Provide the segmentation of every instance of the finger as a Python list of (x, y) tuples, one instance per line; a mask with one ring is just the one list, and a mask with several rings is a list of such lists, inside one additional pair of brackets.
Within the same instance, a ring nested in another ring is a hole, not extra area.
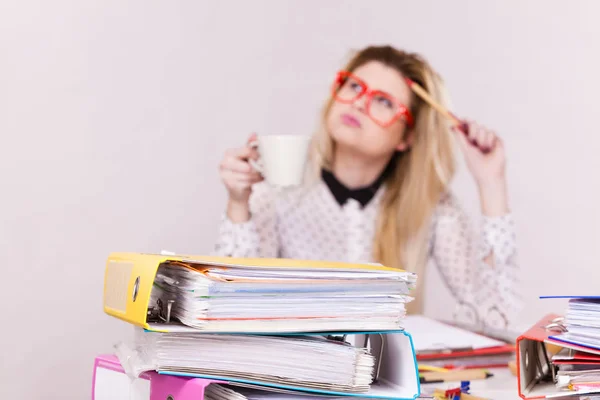
[(249, 183), (251, 184), (259, 182), (262, 178), (260, 174), (254, 173), (249, 173), (249, 174), (232, 171), (230, 171), (231, 173), (231, 179), (235, 180), (236, 182), (245, 183)]
[(257, 134), (255, 133), (251, 133), (247, 140), (247, 144), (249, 144), (257, 139)]
[(254, 173), (248, 174), (241, 173), (233, 171), (226, 171), (223, 173), (226, 173), (230, 182), (235, 182), (248, 183), (252, 184), (260, 182), (264, 179), (262, 175)]
[(259, 158), (259, 154), (256, 148), (251, 148), (250, 155), (248, 158), (250, 158), (254, 160), (258, 160)]
[(477, 143), (479, 148), (485, 152), (490, 151), (494, 146), (496, 139), (496, 133), (491, 130), (483, 126), (480, 126), (480, 130), (477, 136)]
[(485, 150), (489, 150), (491, 147), (493, 141), (494, 135), (492, 131), (487, 128), (482, 126), (481, 128), (480, 143), (480, 147)]
[(469, 134), (469, 139), (471, 146), (475, 147), (481, 150), (482, 148), (482, 142), (484, 139), (483, 137), (485, 133), (484, 132), (479, 124), (473, 121), (471, 121), (471, 123), (469, 131), (470, 135)]
[(264, 181), (264, 176), (260, 174), (255, 174), (257, 175), (252, 175), (250, 181), (253, 184), (258, 183)]
[(249, 174), (245, 174), (246, 178), (243, 179), (246, 180), (252, 183), (256, 183), (261, 181), (264, 179), (261, 173), (253, 169)]
[(458, 140), (459, 145), (463, 151), (467, 151), (469, 147), (473, 146), (470, 144), (468, 136), (462, 131), (458, 128), (454, 128), (453, 131), (457, 137), (457, 142)]
[(471, 140), (471, 143), (476, 143), (477, 141), (477, 136), (479, 131), (479, 127), (477, 123), (473, 121), (469, 120), (467, 122), (466, 120), (468, 127), (468, 137), (470, 142)]
[(490, 149), (490, 150), (494, 148), (497, 136), (496, 135), (494, 131), (488, 130), (486, 133), (485, 148)]
[(226, 156), (233, 157), (240, 159), (246, 159), (251, 156), (254, 149), (253, 149), (249, 147), (246, 146), (242, 147), (231, 149), (226, 152)]
[(470, 132), (469, 138), (472, 145), (476, 147), (484, 153), (488, 152), (491, 148), (492, 136), (493, 136), (489, 130), (483, 126), (475, 122), (471, 121), (470, 124), (469, 134)]
[(247, 174), (229, 170), (224, 170), (221, 174), (223, 180), (230, 186), (236, 188), (246, 188), (251, 186), (252, 184), (257, 183), (263, 180), (262, 176), (253, 173), (251, 174)]
[(257, 143), (257, 137), (258, 137), (256, 133), (252, 133), (248, 138), (246, 145), (246, 147), (251, 149), (250, 154), (247, 158), (251, 158), (255, 160), (258, 160), (259, 156), (256, 145), (253, 144)]
[(242, 173), (246, 173), (247, 174), (252, 172), (253, 170), (252, 166), (248, 162), (232, 156), (227, 156), (223, 161), (221, 165), (221, 169)]
[(223, 170), (225, 171), (221, 171), (220, 175), (223, 182), (228, 189), (232, 190), (243, 190), (246, 183), (239, 181), (236, 177), (235, 172), (227, 170)]
[(495, 137), (494, 143), (492, 149), (491, 147), (491, 151), (495, 152), (504, 150), (504, 144), (503, 140), (499, 137)]
[(487, 148), (488, 138), (489, 133), (487, 129), (485, 127), (481, 126), (480, 125), (480, 130), (478, 134), (477, 143), (478, 143), (478, 147), (484, 150)]
[(483, 126), (479, 125), (476, 137), (476, 146), (483, 150), (487, 148), (488, 134), (488, 133), (487, 129)]
[(477, 144), (478, 127), (476, 123), (470, 120), (464, 120), (461, 126), (454, 127), (454, 131), (456, 132), (459, 137), (459, 143), (464, 151), (466, 150), (478, 145)]

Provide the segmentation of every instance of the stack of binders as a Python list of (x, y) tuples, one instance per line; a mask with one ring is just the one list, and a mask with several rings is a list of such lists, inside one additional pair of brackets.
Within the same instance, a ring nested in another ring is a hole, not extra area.
[(542, 298), (559, 298), (568, 299), (568, 307), (564, 316), (553, 314), (547, 315), (517, 340), (518, 361), (519, 392), (522, 398), (583, 398), (588, 395), (590, 399), (600, 397), (600, 296), (543, 296)]
[[(116, 253), (109, 256), (105, 275), (104, 308), (106, 313), (135, 325), (135, 333), (131, 343), (121, 342), (116, 347), (116, 357), (102, 356), (96, 360), (94, 394), (96, 400), (103, 400), (102, 395), (117, 387), (125, 376), (150, 393), (141, 397), (154, 399), (166, 390), (172, 400), (185, 400), (185, 395), (173, 396), (185, 389), (196, 399), (221, 400), (273, 400), (278, 399), (350, 397), (385, 399), (416, 399), (421, 392), (412, 338), (403, 328), (406, 303), (413, 299), (410, 295), (417, 278), (411, 273), (374, 264), (357, 264), (281, 259), (240, 259), (216, 257), (174, 256), (127, 253)], [(105, 397), (116, 399), (114, 393)]]

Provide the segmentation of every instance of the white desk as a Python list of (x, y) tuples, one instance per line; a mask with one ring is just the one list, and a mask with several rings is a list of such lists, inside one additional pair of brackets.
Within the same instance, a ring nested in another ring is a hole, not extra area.
[[(492, 369), (488, 370), (495, 375), (485, 380), (474, 380), (470, 382), (470, 393), (474, 395), (490, 399), (507, 400), (521, 400), (518, 394), (517, 384), (517, 380), (516, 376), (512, 375), (508, 368)], [(422, 398), (429, 398), (434, 389), (447, 389), (460, 387), (460, 382), (447, 382), (442, 384), (425, 384), (421, 385)]]

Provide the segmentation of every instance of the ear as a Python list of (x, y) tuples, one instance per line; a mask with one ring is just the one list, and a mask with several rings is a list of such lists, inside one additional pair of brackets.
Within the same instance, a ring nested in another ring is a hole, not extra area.
[(405, 151), (409, 149), (413, 145), (414, 141), (414, 135), (412, 130), (408, 130), (403, 136), (399, 144), (397, 145), (396, 150), (399, 151)]

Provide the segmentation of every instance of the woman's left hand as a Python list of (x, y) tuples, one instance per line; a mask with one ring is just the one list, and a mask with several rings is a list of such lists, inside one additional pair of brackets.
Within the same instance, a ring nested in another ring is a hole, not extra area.
[(467, 121), (468, 131), (468, 136), (456, 128), (454, 130), (463, 153), (468, 167), (478, 186), (483, 214), (489, 216), (497, 216), (506, 214), (509, 210), (505, 173), (506, 162), (504, 145), (501, 139), (492, 131), (472, 121)]
[(505, 179), (505, 153), (502, 140), (497, 136), (495, 132), (473, 121), (465, 121), (468, 127), (468, 137), (456, 128), (454, 130), (465, 158), (466, 163), (478, 186), (492, 186), (503, 184)]

